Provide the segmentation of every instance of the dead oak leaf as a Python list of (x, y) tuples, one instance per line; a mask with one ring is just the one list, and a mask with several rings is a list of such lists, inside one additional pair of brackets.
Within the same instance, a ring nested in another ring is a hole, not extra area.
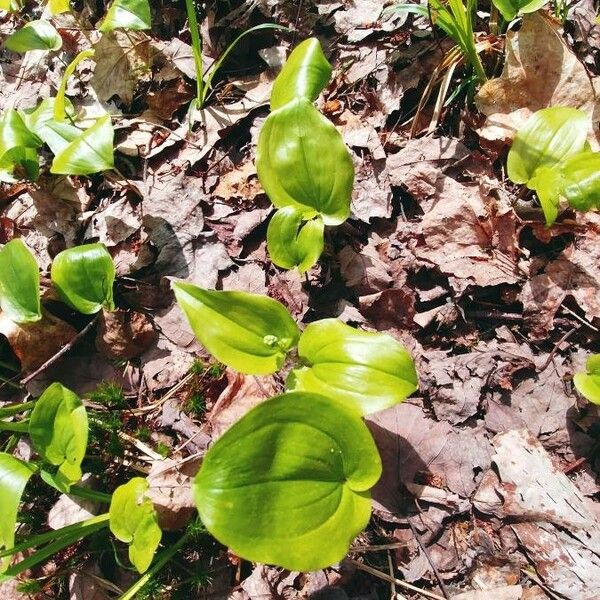
[(573, 297), (588, 319), (600, 318), (600, 215), (593, 213), (577, 215), (577, 220), (582, 226), (583, 233), (579, 234), (575, 243), (564, 250), (557, 259), (548, 263), (542, 271), (532, 276), (525, 284), (521, 293), (525, 321), (534, 339), (543, 339), (553, 327), (554, 317), (558, 309), (568, 296)]
[(509, 31), (506, 40), (506, 60), (501, 76), (490, 80), (483, 85), (476, 98), (477, 108), (488, 117), (479, 134), (488, 140), (510, 140), (529, 115), (539, 109), (551, 106), (568, 106), (578, 108), (589, 114), (593, 122), (597, 122), (597, 98), (594, 85), (584, 66), (564, 42), (559, 25), (541, 11), (523, 16), (522, 26), (519, 31)]
[(149, 79), (151, 75), (150, 68), (152, 61), (152, 55), (149, 37), (144, 32), (115, 30), (103, 34), (98, 43), (94, 45), (96, 66), (91, 80), (91, 84), (100, 100), (107, 101), (114, 96), (118, 96), (126, 105), (131, 105), (138, 82)]
[(467, 186), (443, 175), (438, 171), (426, 168), (421, 171), (421, 179), (435, 190), (435, 204), (423, 217), (420, 226), (422, 242), (414, 251), (416, 257), (422, 261), (436, 266), (449, 277), (451, 285), (458, 293), (462, 293), (470, 284), (483, 287), (517, 282), (519, 278), (517, 271), (517, 259), (518, 235), (517, 218), (511, 207), (505, 202), (483, 194), (478, 186)]

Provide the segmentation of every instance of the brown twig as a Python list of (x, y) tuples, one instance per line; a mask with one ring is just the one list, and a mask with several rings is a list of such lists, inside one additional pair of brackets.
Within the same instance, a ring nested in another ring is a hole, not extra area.
[(98, 313), (77, 335), (58, 351), (58, 352), (45, 362), (37, 369), (32, 373), (20, 381), (20, 385), (24, 386), (41, 373), (53, 364), (66, 353), (89, 332), (98, 320), (100, 313)]
[[(427, 560), (430, 565), (432, 570), (445, 598), (449, 600), (450, 596), (449, 593), (440, 575), (438, 570), (433, 561), (426, 547), (422, 542), (420, 537), (417, 531), (410, 518), (411, 517), (407, 517), (407, 521), (415, 538), (419, 547), (425, 556)], [(417, 502), (415, 499), (415, 503), (420, 511), (420, 507)]]
[(578, 330), (582, 326), (577, 324), (571, 329), (563, 335), (560, 339), (555, 345), (545, 361), (537, 371), (539, 373), (543, 372), (549, 365), (559, 348), (561, 344), (567, 340), (572, 334)]
[(391, 576), (383, 572), (358, 561), (353, 559), (349, 559), (350, 561), (355, 567), (390, 583), (394, 583), (399, 586), (422, 595), (423, 596), (432, 600), (446, 600), (444, 597), (429, 591), (421, 589), (404, 581)]

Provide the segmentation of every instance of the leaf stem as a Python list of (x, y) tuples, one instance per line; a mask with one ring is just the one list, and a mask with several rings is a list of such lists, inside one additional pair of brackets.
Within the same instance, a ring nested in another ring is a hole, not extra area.
[(0, 418), (4, 418), (18, 414), (29, 410), (34, 407), (36, 401), (29, 401), (22, 403), (16, 404), (0, 408)]
[(192, 44), (192, 50), (196, 74), (196, 108), (200, 109), (204, 91), (202, 53), (202, 43), (199, 31), (198, 23), (193, 0), (185, 0), (187, 14)]
[(81, 498), (86, 499), (105, 504), (109, 504), (111, 501), (113, 495), (106, 493), (94, 490), (82, 486), (72, 485), (69, 490), (69, 495), (75, 496)]
[(0, 431), (10, 431), (14, 432), (27, 433), (29, 430), (29, 420), (22, 421), (16, 422), (8, 422), (0, 420)]

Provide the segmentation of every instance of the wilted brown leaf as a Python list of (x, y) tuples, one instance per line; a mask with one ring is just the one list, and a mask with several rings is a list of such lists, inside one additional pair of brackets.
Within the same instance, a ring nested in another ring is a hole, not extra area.
[(0, 333), (6, 337), (14, 353), (20, 361), (23, 372), (32, 371), (56, 354), (60, 349), (75, 337), (77, 331), (67, 323), (48, 313), (44, 313), (43, 318), (37, 322), (20, 325), (8, 319), (4, 313), (0, 313)]
[(118, 309), (111, 312), (103, 311), (99, 320), (96, 337), (96, 346), (99, 351), (111, 359), (129, 360), (138, 356), (154, 343), (158, 337), (158, 333), (154, 328), (149, 318), (142, 313)]
[(593, 121), (597, 122), (597, 98), (594, 84), (583, 65), (565, 43), (560, 26), (548, 14), (539, 11), (524, 15), (522, 27), (517, 31), (508, 31), (506, 43), (507, 52), (505, 65), (501, 77), (490, 80), (483, 85), (476, 98), (477, 106), (488, 118), (479, 134), (489, 140), (510, 140), (532, 112), (550, 106), (569, 106), (581, 109), (588, 113)]

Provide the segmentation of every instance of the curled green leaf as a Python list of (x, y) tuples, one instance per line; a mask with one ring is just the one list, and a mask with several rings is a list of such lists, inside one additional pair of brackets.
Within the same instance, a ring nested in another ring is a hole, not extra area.
[(113, 291), (113, 285), (115, 277), (115, 267), (111, 257), (103, 244), (96, 243), (83, 245), (64, 250), (55, 257), (51, 269), (51, 278), (62, 299), (76, 310), (84, 314), (95, 314), (104, 307), (108, 310), (114, 310)]
[(38, 453), (50, 464), (58, 467), (58, 471), (54, 479), (55, 483), (66, 493), (69, 489), (71, 484), (77, 482), (81, 477), (81, 465), (86, 451), (88, 435), (88, 423), (86, 411), (80, 399), (75, 393), (58, 383), (52, 383), (38, 399), (32, 411), (29, 426), (29, 433), (34, 446)]
[(151, 15), (150, 6), (148, 0), (114, 0), (111, 5), (106, 14), (99, 29), (103, 32), (111, 31), (118, 28), (137, 30), (151, 29)]
[(65, 96), (67, 83), (69, 78), (73, 74), (79, 63), (86, 59), (93, 57), (95, 52), (94, 49), (88, 49), (80, 52), (66, 68), (60, 83), (54, 102), (54, 119), (57, 121), (64, 121), (66, 117), (66, 107)]
[(562, 167), (562, 194), (571, 206), (580, 211), (600, 208), (600, 153), (588, 152), (583, 152), (567, 158)]
[(157, 514), (152, 501), (146, 495), (149, 485), (145, 478), (136, 477), (116, 489), (113, 493), (109, 510), (109, 524), (111, 532), (121, 541), (129, 544), (129, 559), (139, 573), (143, 573), (149, 568), (162, 536), (162, 532), (159, 526)]
[(537, 111), (528, 120), (525, 125), (516, 135), (508, 155), (507, 164), (508, 177), (515, 183), (528, 184), (538, 169), (544, 167), (551, 168), (558, 165), (567, 158), (582, 151), (584, 147), (589, 126), (589, 119), (583, 111), (574, 108), (564, 107), (552, 107)]
[(298, 45), (291, 53), (277, 77), (273, 85), (271, 100), (271, 109), (275, 110), (297, 98), (305, 98), (311, 101), (315, 100), (330, 80), (332, 72), (332, 67), (325, 57), (319, 40), (315, 38), (309, 38)]
[[(4, 452), (0, 452), (0, 515), (0, 550), (10, 550), (14, 545), (15, 532), (19, 507), (22, 495), (29, 479), (36, 469), (31, 465)], [(10, 557), (0, 558), (0, 574), (7, 570), (10, 563)]]
[(299, 357), (307, 366), (296, 369), (291, 373), (288, 384), (291, 389), (317, 393), (350, 404), (362, 414), (369, 414), (390, 407), (403, 401), (418, 388), (418, 380), (413, 359), (405, 348), (393, 338), (386, 334), (361, 331), (347, 325), (336, 319), (325, 319), (309, 324), (301, 335), (298, 347)]
[(315, 265), (323, 251), (324, 245), (324, 225), (322, 219), (319, 217), (303, 223), (302, 218), (302, 212), (293, 207), (286, 207), (278, 210), (270, 221), (267, 232), (267, 246), (272, 262), (281, 268), (290, 269), (297, 267), (302, 274)]
[(114, 135), (110, 114), (101, 117), (89, 128), (81, 132), (69, 141), (69, 136), (74, 136), (76, 128), (67, 124), (50, 123), (46, 124), (56, 136), (62, 134), (68, 143), (55, 155), (51, 167), (50, 172), (54, 174), (73, 175), (87, 175), (112, 169), (114, 165), (114, 151), (113, 147)]
[(62, 39), (56, 30), (48, 20), (34, 20), (27, 23), (8, 37), (5, 42), (5, 47), (13, 52), (20, 53), (24, 53), (31, 50), (37, 50), (54, 51), (62, 48)]
[(0, 249), (0, 306), (9, 319), (17, 323), (35, 322), (41, 319), (40, 286), (40, 277), (37, 262), (27, 246), (19, 239), (13, 239)]
[(183, 281), (172, 281), (172, 287), (178, 304), (186, 316), (196, 337), (218, 360), (243, 373), (254, 374), (268, 374), (277, 371), (282, 365), (288, 351), (297, 344), (300, 332), (295, 322), (282, 304), (268, 297), (242, 292), (207, 290)]
[(338, 402), (316, 394), (293, 392), (276, 397), (257, 406), (231, 427), (208, 451), (194, 483), (194, 495), (202, 521), (210, 532), (238, 555), (252, 561), (275, 564), (290, 570), (311, 571), (331, 565), (344, 557), (353, 539), (367, 524), (370, 514), (370, 489), (381, 476), (381, 462), (373, 440), (366, 426), (353, 410)]
[[(42, 145), (42, 141), (39, 137), (29, 130), (21, 114), (13, 109), (8, 109), (2, 116), (0, 123), (0, 180), (7, 181), (12, 181), (20, 175), (24, 175), (31, 180), (36, 180), (39, 168), (39, 161), (37, 155), (37, 149)], [(20, 167), (25, 173), (19, 172)]]
[(313, 105), (310, 100), (299, 98), (288, 103), (270, 114), (260, 132), (257, 151), (256, 165), (260, 182), (276, 208), (293, 207), (302, 213), (305, 220), (320, 214), (326, 226), (341, 224), (349, 215), (354, 172), (352, 161), (340, 133)]

